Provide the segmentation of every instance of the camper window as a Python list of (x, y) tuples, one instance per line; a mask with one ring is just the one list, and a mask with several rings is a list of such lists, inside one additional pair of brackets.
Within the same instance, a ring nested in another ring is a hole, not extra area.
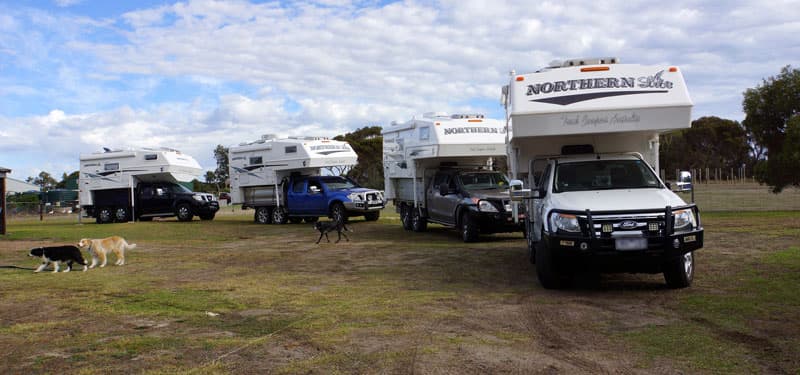
[(420, 127), (419, 130), (419, 140), (429, 140), (430, 134), (430, 128), (426, 126), (427, 127)]
[(285, 153), (296, 153), (297, 151), (297, 146), (286, 146), (285, 149)]
[(249, 164), (252, 165), (258, 165), (262, 164), (262, 157), (260, 156), (258, 157), (250, 157), (249, 160)]
[(104, 170), (107, 171), (114, 171), (119, 170), (119, 163), (108, 163), (104, 165)]
[(145, 154), (144, 156), (144, 160), (157, 160), (157, 154)]

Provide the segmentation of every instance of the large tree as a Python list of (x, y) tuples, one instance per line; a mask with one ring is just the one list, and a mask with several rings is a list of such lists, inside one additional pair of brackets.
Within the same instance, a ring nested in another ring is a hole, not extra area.
[(229, 183), (229, 169), (228, 148), (218, 144), (214, 150), (214, 157), (217, 163), (217, 168), (212, 172), (208, 172), (205, 177), (207, 183), (214, 184), (218, 187), (218, 190), (225, 188)]
[(732, 169), (737, 170), (744, 164), (750, 164), (749, 149), (747, 136), (744, 128), (736, 121), (714, 117), (703, 117), (692, 122), (691, 128), (668, 134), (662, 137), (660, 143), (660, 165), (670, 177), (675, 170), (685, 170), (697, 168), (720, 168), (726, 172)]
[(360, 184), (366, 187), (378, 189), (383, 189), (383, 164), (382, 153), (383, 141), (381, 133), (382, 128), (379, 126), (368, 126), (343, 135), (336, 136), (334, 140), (344, 141), (348, 142), (358, 156), (358, 164), (348, 171), (347, 175)]
[(34, 177), (27, 177), (26, 182), (40, 186), (41, 186), (43, 191), (47, 191), (55, 188), (58, 183), (48, 172), (41, 171), (38, 176)]
[(760, 163), (756, 171), (756, 178), (761, 182), (768, 184), (776, 193), (788, 186), (800, 187), (800, 176), (797, 172), (800, 168), (800, 161), (797, 156), (799, 143), (797, 137), (798, 128), (800, 121), (800, 70), (785, 66), (777, 76), (767, 78), (757, 87), (746, 90), (744, 94), (743, 109), (746, 115), (743, 124), (754, 143), (765, 149), (766, 160)]

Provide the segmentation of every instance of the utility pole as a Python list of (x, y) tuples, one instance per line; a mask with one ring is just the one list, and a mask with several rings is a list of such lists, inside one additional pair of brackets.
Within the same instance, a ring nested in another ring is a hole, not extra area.
[(0, 235), (6, 235), (6, 174), (11, 173), (11, 170), (6, 168), (0, 167)]

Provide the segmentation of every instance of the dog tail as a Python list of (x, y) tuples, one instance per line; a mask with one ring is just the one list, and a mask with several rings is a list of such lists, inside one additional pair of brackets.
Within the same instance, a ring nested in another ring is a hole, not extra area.
[(131, 250), (136, 248), (137, 246), (137, 244), (133, 243), (135, 244), (126, 244), (126, 250)]

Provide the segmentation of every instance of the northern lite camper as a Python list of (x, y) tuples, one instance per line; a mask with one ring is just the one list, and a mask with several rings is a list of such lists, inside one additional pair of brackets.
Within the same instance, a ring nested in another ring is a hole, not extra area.
[(185, 186), (200, 175), (201, 168), (195, 159), (176, 150), (164, 148), (153, 149), (143, 148), (126, 150), (106, 150), (102, 152), (80, 155), (79, 199), (84, 217), (94, 217), (98, 223), (122, 222), (132, 220), (150, 221), (155, 217), (165, 217), (176, 216), (181, 221), (191, 221), (194, 215), (203, 220), (212, 220), (219, 208), (218, 200), (211, 194), (193, 192)]
[(357, 155), (347, 143), (318, 137), (294, 137), (279, 139), (265, 135), (261, 140), (229, 148), (229, 165), (231, 180), (231, 195), (233, 203), (242, 204), (242, 208), (255, 208), (254, 221), (265, 224), (269, 223), (282, 224), (289, 222), (315, 222), (322, 215), (338, 220), (346, 221), (350, 216), (363, 216), (370, 221), (377, 220), (385, 204), (382, 192), (362, 187), (344, 176), (323, 175), (323, 170), (338, 167), (347, 167), (357, 164)]
[(425, 231), (428, 221), (459, 229), (463, 241), (470, 242), (477, 240), (480, 234), (520, 231), (521, 227), (513, 216), (519, 214), (510, 205), (508, 193), (509, 183), (504, 174), (494, 169), (495, 165), (505, 165), (505, 124), (500, 121), (486, 118), (479, 114), (453, 114), (429, 112), (403, 123), (395, 123), (383, 130), (383, 152), (386, 199), (393, 199), (405, 230)]
[(513, 181), (512, 196), (523, 198), (530, 212), (525, 222), (531, 261), (535, 262), (538, 279), (545, 288), (565, 287), (575, 271), (586, 271), (663, 273), (669, 287), (677, 288), (690, 286), (694, 273), (694, 251), (703, 247), (703, 231), (697, 205), (684, 203), (658, 176), (659, 133), (690, 127), (692, 103), (680, 70), (673, 66), (649, 66), (617, 63), (615, 58), (567, 60), (529, 74), (512, 74), (510, 82), (502, 91), (510, 128), (508, 152), (512, 177), (526, 181)]

